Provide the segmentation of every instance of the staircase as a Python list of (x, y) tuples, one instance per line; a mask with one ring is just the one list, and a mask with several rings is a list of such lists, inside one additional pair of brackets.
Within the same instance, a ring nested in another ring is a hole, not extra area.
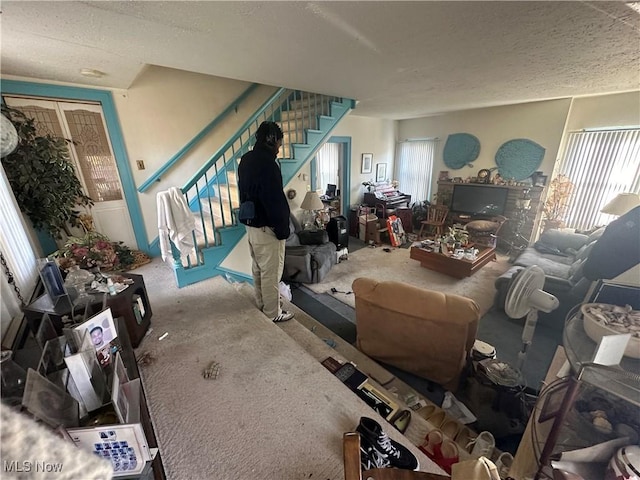
[(352, 100), (281, 88), (251, 116), (232, 138), (216, 152), (208, 160), (181, 189), (196, 219), (196, 227), (193, 232), (193, 239), (196, 246), (196, 253), (189, 256), (184, 265), (180, 259), (179, 253), (174, 250), (174, 269), (178, 286), (182, 287), (227, 272), (220, 265), (245, 233), (245, 227), (236, 220), (239, 201), (237, 183), (237, 168), (241, 156), (252, 148), (256, 129), (264, 121), (275, 121), (281, 126), (284, 136), (278, 159), (281, 169), (284, 186), (288, 183), (306, 163), (312, 159), (318, 150), (329, 137), (332, 130), (356, 105)]

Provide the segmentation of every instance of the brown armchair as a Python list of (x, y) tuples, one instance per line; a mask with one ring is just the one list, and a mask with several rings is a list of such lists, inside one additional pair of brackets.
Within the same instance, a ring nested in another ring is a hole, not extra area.
[(437, 383), (452, 391), (457, 389), (460, 376), (475, 341), (480, 314), (478, 305), (471, 299), (456, 295), (432, 291), (395, 281), (379, 281), (368, 278), (357, 278), (352, 285), (355, 298), (357, 341), (356, 347), (370, 357)]

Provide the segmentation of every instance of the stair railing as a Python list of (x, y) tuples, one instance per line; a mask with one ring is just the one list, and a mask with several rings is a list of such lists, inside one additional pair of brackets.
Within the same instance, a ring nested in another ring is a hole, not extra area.
[[(318, 128), (318, 120), (320, 115), (329, 115), (331, 103), (336, 97), (329, 96), (280, 88), (243, 124), (233, 136), (212, 155), (181, 189), (192, 211), (196, 212), (197, 225), (193, 235), (197, 253), (188, 257), (187, 267), (203, 264), (202, 250), (210, 247), (222, 245), (220, 234), (222, 228), (238, 225), (236, 212), (239, 205), (239, 198), (237, 190), (237, 169), (240, 158), (251, 148), (255, 141), (255, 133), (262, 121), (276, 121), (281, 127), (284, 134), (283, 142), (280, 152), (280, 161), (290, 161), (304, 163), (309, 158), (295, 158), (296, 145), (304, 145), (306, 141), (306, 131)], [(283, 179), (285, 185), (290, 179)]]

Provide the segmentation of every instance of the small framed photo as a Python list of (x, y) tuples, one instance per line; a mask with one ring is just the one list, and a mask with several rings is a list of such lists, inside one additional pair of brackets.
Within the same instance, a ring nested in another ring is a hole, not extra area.
[(546, 186), (547, 180), (547, 175), (536, 175), (535, 184), (535, 186)]
[(448, 181), (450, 180), (449, 175), (449, 171), (440, 171), (438, 180), (441, 181)]
[(361, 173), (370, 173), (372, 172), (372, 168), (373, 154), (371, 153), (363, 153), (362, 156)]
[(385, 180), (387, 175), (386, 174), (386, 170), (387, 164), (385, 163), (378, 163), (376, 166), (376, 182), (381, 182)]

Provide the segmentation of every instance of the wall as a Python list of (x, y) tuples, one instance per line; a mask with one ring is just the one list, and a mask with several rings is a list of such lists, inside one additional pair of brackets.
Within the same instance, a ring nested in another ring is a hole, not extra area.
[[(434, 176), (431, 189), (432, 193), (437, 192), (437, 175), (442, 170), (449, 170), (449, 175), (464, 178), (475, 175), (482, 168), (495, 168), (495, 155), (499, 147), (508, 140), (519, 138), (529, 139), (543, 146), (546, 150), (540, 169), (550, 176), (557, 157), (565, 123), (571, 102), (567, 99), (461, 111), (429, 117), (398, 121), (398, 139), (435, 137), (439, 139), (433, 168)], [(480, 153), (472, 167), (464, 167), (455, 171), (446, 167), (443, 160), (442, 153), (448, 134), (469, 133), (476, 136), (480, 142)]]
[[(132, 167), (135, 184), (139, 186), (196, 135), (205, 126), (222, 112), (230, 103), (249, 87), (250, 83), (158, 67), (147, 67), (126, 92), (114, 94), (114, 99), (120, 120), (126, 147)], [(211, 155), (227, 141), (275, 89), (271, 87), (261, 86), (245, 102), (198, 145), (156, 184), (146, 192), (139, 195), (146, 230), (150, 241), (157, 237), (156, 193), (174, 186), (182, 186)], [(144, 160), (147, 169), (141, 171), (136, 168), (136, 160)]]

